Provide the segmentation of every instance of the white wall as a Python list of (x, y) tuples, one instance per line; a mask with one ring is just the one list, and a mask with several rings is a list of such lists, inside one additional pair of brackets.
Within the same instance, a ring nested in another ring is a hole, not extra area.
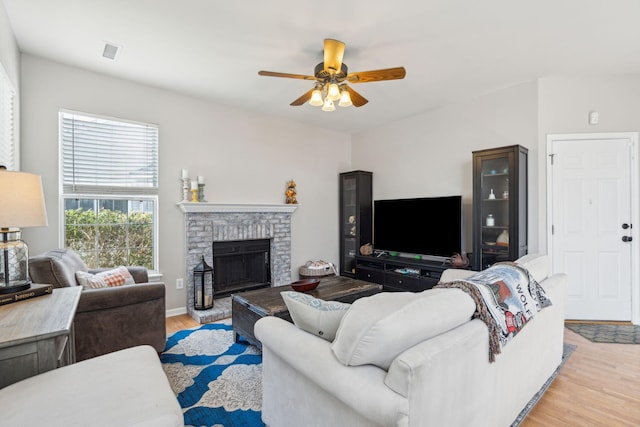
[(17, 90), (19, 86), (20, 62), (20, 56), (17, 44), (14, 36), (11, 27), (3, 2), (0, 1), (0, 61)]
[(529, 189), (530, 215), (529, 228), (530, 250), (537, 250), (537, 149), (537, 86), (535, 82), (527, 82), (400, 121), (385, 127), (357, 134), (352, 137), (352, 148), (353, 168), (373, 171), (374, 199), (463, 195), (464, 213), (465, 251), (472, 251), (472, 216), (471, 212), (472, 194), (472, 151), (489, 148), (519, 144), (529, 149), (530, 185)]
[[(554, 78), (539, 79), (539, 132), (539, 163), (544, 170), (546, 167), (546, 135), (551, 134), (575, 133), (628, 132), (640, 132), (640, 75), (625, 76)], [(544, 195), (539, 198), (538, 212), (540, 219), (539, 236), (540, 246), (546, 252), (547, 248), (546, 193), (546, 173), (540, 173), (538, 185)], [(588, 114), (592, 111), (599, 111), (599, 123), (595, 125), (588, 124)]]
[(263, 115), (248, 113), (159, 89), (117, 79), (27, 55), (22, 55), (22, 88), (23, 170), (42, 175), (48, 212), (49, 227), (24, 230), (23, 234), (33, 255), (60, 246), (59, 229), (60, 207), (58, 203), (58, 110), (62, 108), (150, 123), (159, 124), (159, 168), (160, 268), (167, 286), (167, 309), (178, 309), (185, 306), (186, 291), (175, 290), (175, 278), (184, 277), (184, 232), (183, 215), (175, 204), (181, 199), (180, 170), (189, 169), (191, 176), (204, 175), (206, 180), (205, 197), (210, 202), (247, 203), (284, 203), (285, 184), (291, 178), (297, 182), (299, 206), (292, 218), (292, 278), (298, 278), (298, 267), (311, 258), (338, 262), (338, 173), (350, 169), (350, 136)]

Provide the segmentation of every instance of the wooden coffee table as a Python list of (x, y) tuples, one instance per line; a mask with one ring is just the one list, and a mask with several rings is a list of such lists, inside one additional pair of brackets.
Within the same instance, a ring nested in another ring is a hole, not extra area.
[[(240, 336), (261, 349), (261, 343), (254, 335), (254, 326), (257, 320), (266, 316), (276, 316), (292, 322), (287, 308), (279, 292), (294, 290), (290, 285), (287, 285), (244, 292), (232, 295), (232, 324), (236, 343)], [(382, 286), (377, 284), (339, 276), (322, 277), (317, 288), (306, 293), (320, 299), (351, 303), (360, 298), (378, 293), (382, 290)]]

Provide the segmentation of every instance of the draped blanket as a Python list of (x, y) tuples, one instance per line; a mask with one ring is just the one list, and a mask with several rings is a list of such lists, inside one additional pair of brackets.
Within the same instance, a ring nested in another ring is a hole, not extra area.
[(440, 283), (435, 287), (446, 288), (457, 288), (463, 290), (471, 296), (476, 304), (476, 311), (473, 316), (482, 320), (487, 326), (489, 330), (489, 362), (495, 362), (495, 356), (501, 352), (501, 347), (506, 345), (524, 326), (535, 314), (543, 308), (551, 305), (551, 301), (545, 296), (544, 289), (535, 281), (526, 268), (516, 264), (504, 262), (496, 264), (483, 271), (474, 274), (462, 280), (444, 283)]

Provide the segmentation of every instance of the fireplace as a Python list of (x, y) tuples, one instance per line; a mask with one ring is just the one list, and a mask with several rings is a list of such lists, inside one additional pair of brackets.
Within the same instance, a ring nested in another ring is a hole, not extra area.
[[(238, 292), (236, 286), (245, 285), (249, 288), (265, 286), (281, 286), (291, 283), (291, 216), (298, 205), (262, 204), (227, 204), (208, 202), (181, 202), (176, 204), (184, 214), (185, 234), (185, 277), (189, 278), (186, 284), (186, 307), (188, 314), (201, 324), (220, 319), (217, 309), (221, 306), (215, 302), (224, 299), (223, 295)], [(214, 270), (214, 292), (221, 292), (214, 296), (214, 307), (210, 310), (195, 310), (193, 302), (194, 297), (193, 270), (203, 257)], [(250, 276), (232, 278), (241, 264), (250, 264), (264, 274), (259, 277)], [(220, 271), (214, 258), (216, 254), (227, 258), (222, 261), (230, 264), (223, 269), (230, 269), (232, 273), (225, 273), (216, 279), (216, 270)], [(268, 251), (266, 256), (253, 254), (257, 240), (261, 242), (261, 252), (267, 245)], [(242, 245), (248, 244), (248, 248), (234, 249), (238, 242)]]
[(214, 298), (228, 295), (232, 293), (247, 290), (269, 287), (271, 283), (270, 256), (270, 239), (254, 240), (213, 242)]

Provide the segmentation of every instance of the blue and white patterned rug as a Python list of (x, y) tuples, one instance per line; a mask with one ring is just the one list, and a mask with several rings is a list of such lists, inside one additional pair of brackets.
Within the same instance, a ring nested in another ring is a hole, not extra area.
[(234, 343), (232, 327), (228, 320), (204, 325), (197, 328), (179, 331), (168, 337), (166, 347), (160, 358), (165, 372), (184, 412), (185, 425), (197, 427), (254, 427), (265, 426), (261, 420), (262, 386), (262, 357), (258, 349), (244, 341)]

